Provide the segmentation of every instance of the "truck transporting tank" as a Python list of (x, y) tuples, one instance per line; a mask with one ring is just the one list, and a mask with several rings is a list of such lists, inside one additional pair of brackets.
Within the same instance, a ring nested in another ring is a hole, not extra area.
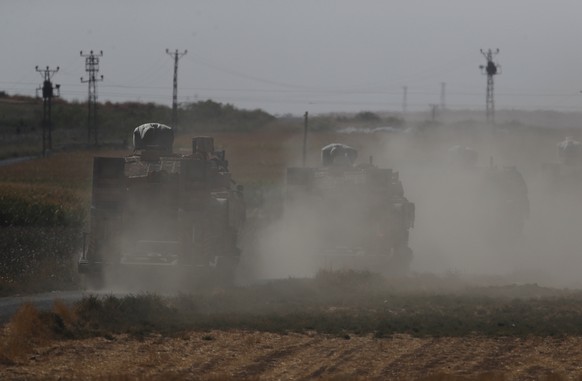
[(151, 285), (157, 281), (172, 283), (180, 287), (198, 284), (201, 279), (227, 281), (232, 281), (240, 254), (237, 244), (237, 234), (245, 219), (245, 206), (242, 189), (232, 180), (224, 151), (215, 151), (213, 137), (196, 137), (192, 139), (192, 151), (188, 154), (172, 153), (174, 136), (171, 127), (156, 123), (149, 123), (137, 127), (134, 132), (134, 151), (126, 157), (95, 157), (93, 161), (93, 176), (90, 221), (90, 232), (86, 234), (83, 252), (78, 264), (79, 272), (86, 275), (90, 287), (100, 287), (107, 279), (122, 284), (137, 275), (139, 285)]
[(302, 167), (287, 168), (285, 209), (283, 219), (299, 207), (306, 224), (313, 227), (313, 233), (317, 238), (312, 248), (313, 254), (320, 259), (316, 261), (321, 269), (343, 269), (366, 270), (388, 274), (400, 274), (407, 271), (412, 258), (412, 251), (409, 246), (409, 230), (414, 227), (415, 205), (406, 199), (398, 172), (391, 169), (378, 168), (371, 162), (356, 165), (357, 150), (344, 144), (333, 143), (321, 148), (321, 166), (316, 168)]

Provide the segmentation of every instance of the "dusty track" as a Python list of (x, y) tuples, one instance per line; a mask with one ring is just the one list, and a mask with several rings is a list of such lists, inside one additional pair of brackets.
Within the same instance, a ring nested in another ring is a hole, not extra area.
[(153, 336), (140, 340), (124, 336), (71, 341), (56, 341), (36, 348), (33, 354), (18, 364), (0, 364), (0, 379), (105, 379), (224, 379), (305, 380), (328, 378), (379, 380), (390, 379), (416, 379), (444, 374), (461, 376), (490, 375), (486, 380), (540, 380), (552, 373), (574, 379), (582, 376), (582, 337), (554, 338), (489, 338), (477, 337), (455, 338), (414, 338), (404, 335), (397, 335), (391, 338), (377, 339), (370, 336), (333, 337), (314, 334), (278, 334), (236, 331), (232, 332), (213, 331), (204, 333), (188, 333), (176, 338)]

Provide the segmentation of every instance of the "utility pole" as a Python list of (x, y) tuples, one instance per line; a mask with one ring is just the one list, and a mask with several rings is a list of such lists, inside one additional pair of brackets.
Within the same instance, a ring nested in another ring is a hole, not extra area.
[(429, 104), (429, 105), (431, 109), (431, 119), (432, 123), (436, 123), (437, 112), (438, 106), (437, 104)]
[(79, 55), (85, 58), (85, 70), (88, 74), (88, 79), (81, 78), (81, 83), (88, 83), (88, 138), (87, 143), (91, 145), (91, 137), (93, 134), (94, 146), (98, 146), (98, 134), (97, 111), (97, 91), (96, 82), (103, 81), (103, 75), (97, 78), (97, 74), (99, 71), (99, 62), (104, 53), (101, 50), (98, 55), (91, 50), (89, 54), (83, 54), (82, 50)]
[(308, 124), (308, 112), (306, 111), (304, 115), (304, 133), (303, 140), (302, 159), (302, 166), (305, 167), (306, 163), (306, 148), (307, 144)]
[[(39, 91), (42, 91), (43, 103), (42, 133), (42, 151), (43, 157), (46, 155), (47, 145), (49, 150), (52, 150), (52, 128), (51, 105), (53, 96), (59, 96), (60, 85), (56, 84), (54, 88), (51, 80), (55, 73), (59, 71), (59, 66), (55, 69), (51, 70), (48, 66), (44, 69), (40, 69), (36, 65), (35, 70), (40, 73), (43, 78), (43, 82), (42, 87), (37, 88), (37, 97)], [(55, 94), (54, 89), (57, 93)]]
[(402, 108), (403, 116), (405, 117), (407, 113), (407, 92), (408, 88), (407, 86), (403, 86), (403, 97)]
[(499, 49), (494, 50), (493, 52), (490, 48), (487, 52), (481, 49), (481, 53), (485, 58), (487, 62), (486, 65), (480, 65), (479, 67), (483, 74), (487, 76), (486, 101), (486, 119), (488, 124), (494, 124), (494, 115), (495, 111), (494, 102), (494, 76), (501, 73), (501, 67), (493, 61), (493, 57), (499, 53)]
[(446, 108), (446, 97), (445, 99), (446, 93), (446, 84), (445, 82), (441, 82), (440, 104), (441, 111), (444, 111)]
[(172, 127), (177, 128), (178, 126), (178, 82), (177, 78), (178, 72), (178, 62), (180, 58), (187, 54), (187, 50), (180, 52), (176, 49), (173, 53), (166, 49), (167, 54), (173, 57), (174, 61), (173, 89), (172, 108)]

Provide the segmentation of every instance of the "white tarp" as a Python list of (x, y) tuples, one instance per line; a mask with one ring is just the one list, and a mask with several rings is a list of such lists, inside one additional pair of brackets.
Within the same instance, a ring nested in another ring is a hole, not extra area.
[(168, 151), (172, 151), (174, 136), (172, 128), (166, 125), (158, 123), (147, 123), (139, 126), (134, 129), (133, 140), (134, 150), (153, 149)]

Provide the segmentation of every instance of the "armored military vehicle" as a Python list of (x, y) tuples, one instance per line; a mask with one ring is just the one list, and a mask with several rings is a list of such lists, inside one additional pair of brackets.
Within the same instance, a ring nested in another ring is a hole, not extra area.
[(544, 185), (549, 192), (562, 193), (567, 192), (578, 193), (582, 187), (582, 143), (571, 137), (566, 137), (565, 139), (556, 144), (556, 161), (542, 164), (542, 172)]
[(515, 166), (498, 166), (494, 164), (492, 157), (488, 166), (477, 166), (478, 152), (469, 147), (453, 146), (448, 150), (448, 172), (444, 173), (448, 180), (441, 185), (439, 193), (446, 195), (444, 203), (451, 205), (447, 209), (454, 213), (454, 209), (463, 210), (463, 221), (453, 221), (461, 224), (466, 228), (473, 227), (482, 231), (481, 236), (488, 242), (502, 242), (519, 237), (522, 232), (530, 211), (527, 185), (520, 171)]
[(407, 272), (412, 256), (412, 251), (409, 246), (409, 230), (414, 226), (415, 210), (414, 204), (407, 200), (398, 173), (391, 169), (379, 168), (371, 162), (356, 165), (357, 150), (347, 145), (334, 143), (321, 148), (321, 166), (316, 168), (294, 167), (287, 169), (286, 184), (286, 198), (283, 219), (297, 209), (302, 211), (293, 215), (304, 219), (300, 224), (312, 226), (311, 249), (313, 255), (318, 257), (318, 266), (323, 269), (344, 269), (367, 270), (388, 274)]
[(494, 241), (513, 240), (521, 236), (524, 230), (525, 223), (529, 217), (530, 209), (527, 185), (521, 173), (513, 166), (505, 166), (500, 168), (492, 167), (481, 169), (481, 178), (482, 190), (479, 192), (482, 200), (483, 209), (486, 214), (487, 220), (488, 233), (490, 240)]
[(176, 283), (178, 287), (187, 287), (197, 283), (199, 279), (231, 281), (241, 253), (237, 245), (237, 234), (245, 219), (245, 206), (242, 189), (232, 179), (224, 151), (215, 151), (213, 137), (196, 137), (192, 139), (192, 151), (188, 154), (172, 153), (174, 134), (170, 127), (155, 122), (138, 126), (134, 132), (134, 151), (126, 157), (95, 157), (93, 163), (93, 177), (90, 222), (90, 231), (86, 236), (83, 252), (78, 264), (79, 272), (85, 274), (92, 287), (101, 287), (106, 280), (123, 283), (136, 273), (145, 286), (160, 282)]

